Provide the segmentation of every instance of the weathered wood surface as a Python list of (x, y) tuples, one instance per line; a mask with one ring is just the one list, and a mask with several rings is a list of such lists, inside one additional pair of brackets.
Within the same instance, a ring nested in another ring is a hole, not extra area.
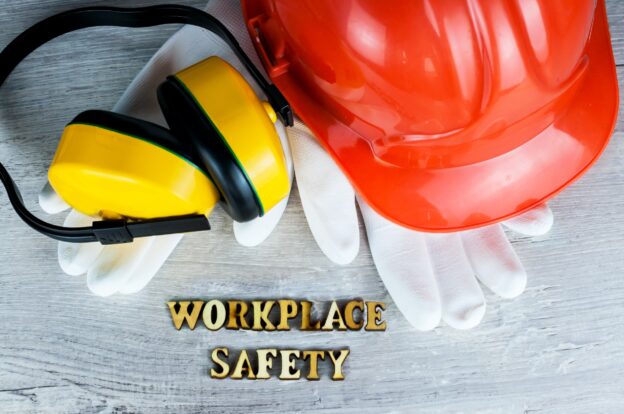
[[(624, 407), (624, 121), (620, 121), (612, 142), (594, 169), (551, 203), (557, 219), (552, 233), (538, 240), (515, 238), (514, 245), (531, 275), (526, 293), (511, 302), (488, 294), (488, 310), (482, 326), (464, 333), (443, 326), (430, 333), (417, 333), (400, 317), (377, 274), (364, 241), (358, 259), (348, 267), (333, 266), (320, 252), (308, 230), (296, 192), (276, 232), (261, 247), (250, 249), (236, 245), (229, 220), (219, 212), (212, 219), (215, 231), (186, 237), (155, 280), (141, 294), (103, 299), (89, 295), (84, 279), (64, 276), (56, 264), (56, 244), (28, 230), (10, 210), (3, 190), (0, 199), (0, 412), (196, 412), (355, 411), (539, 413), (622, 413)], [(175, 27), (137, 30), (99, 29), (68, 35), (36, 52), (9, 80), (0, 93), (0, 155), (21, 186), (27, 202), (33, 207), (62, 126), (84, 108), (110, 108), (140, 68)], [(388, 301), (387, 333), (266, 333), (174, 331), (164, 303), (174, 297), (269, 298), (284, 296), (317, 300), (358, 297)], [(208, 378), (209, 350), (222, 344), (233, 348), (350, 346), (345, 382), (218, 381)], [(105, 3), (100, 1), (4, 0), (0, 5), (0, 47), (38, 19), (69, 7)], [(608, 6), (617, 61), (624, 65), (624, 1), (610, 0)], [(203, 0), (187, 0), (179, 2), (201, 7)], [(142, 0), (132, 4), (148, 4), (152, 1)]]

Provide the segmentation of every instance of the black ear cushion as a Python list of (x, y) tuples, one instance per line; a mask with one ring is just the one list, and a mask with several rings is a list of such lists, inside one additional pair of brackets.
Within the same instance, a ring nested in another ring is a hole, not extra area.
[(184, 143), (194, 150), (196, 158), (207, 171), (220, 191), (222, 196), (223, 206), (233, 219), (240, 222), (249, 221), (261, 215), (262, 209), (252, 185), (239, 165), (237, 161), (218, 131), (208, 116), (186, 89), (175, 77), (171, 76), (158, 88), (158, 97), (161, 108), (172, 132)]
[(190, 148), (181, 142), (168, 130), (156, 124), (150, 122), (124, 115), (108, 111), (98, 110), (89, 110), (81, 113), (72, 120), (69, 124), (86, 124), (93, 125), (150, 142), (182, 157), (196, 164), (193, 153)]

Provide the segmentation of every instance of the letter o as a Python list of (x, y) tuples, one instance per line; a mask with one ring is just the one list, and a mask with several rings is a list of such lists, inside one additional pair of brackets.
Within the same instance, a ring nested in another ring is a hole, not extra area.
[[(221, 301), (217, 300), (211, 300), (205, 304), (203, 311), (202, 318), (205, 325), (207, 329), (215, 331), (221, 329), (225, 323), (226, 317), (226, 310), (225, 306)], [(216, 309), (216, 320), (213, 320), (213, 308)]]

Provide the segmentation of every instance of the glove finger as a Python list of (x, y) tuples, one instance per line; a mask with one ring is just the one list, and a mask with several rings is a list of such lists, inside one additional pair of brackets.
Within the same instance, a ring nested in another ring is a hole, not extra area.
[(486, 305), (483, 293), (477, 281), (462, 245), (461, 239), (458, 233), (451, 233), (447, 234), (426, 234), (425, 238), (434, 273), (438, 283), (442, 308), (442, 319), (450, 326), (457, 329), (469, 329), (479, 324), (484, 316)]
[[(66, 274), (76, 276), (85, 274), (102, 252), (103, 247), (99, 242), (85, 243), (78, 243), (58, 242), (58, 260), (61, 268)], [(94, 219), (72, 209), (64, 221), (64, 226), (69, 227), (85, 227), (89, 226), (93, 223)]]
[(358, 197), (358, 202), (365, 224), (369, 244), (376, 268), (387, 290), (397, 307), (414, 328), (425, 331), (434, 329), (440, 322), (441, 316), (441, 304), (437, 285), (430, 262), (424, 234), (401, 227), (387, 220), (378, 214)]
[(123, 294), (128, 294), (135, 293), (141, 290), (147, 285), (160, 269), (176, 247), (183, 238), (182, 233), (156, 237), (151, 245), (146, 251), (141, 261), (137, 264), (136, 269), (125, 283), (120, 287), (119, 292)]
[(504, 226), (517, 233), (528, 236), (539, 236), (548, 233), (552, 228), (554, 220), (553, 214), (550, 208), (546, 204), (542, 204), (537, 207), (527, 212), (506, 221), (502, 223)]
[(46, 183), (40, 192), (38, 196), (38, 201), (40, 206), (43, 211), (51, 215), (56, 214), (71, 208), (56, 192), (51, 186), (49, 182)]
[(122, 287), (137, 270), (139, 264), (154, 241), (155, 237), (137, 238), (133, 243), (106, 246), (95, 262), (89, 269), (87, 276), (87, 285), (92, 292), (99, 296), (108, 296), (119, 291)]
[(329, 259), (338, 264), (348, 264), (355, 258), (359, 250), (359, 227), (355, 202), (355, 195), (352, 187), (335, 162), (315, 140), (308, 129), (301, 122), (295, 121), (295, 127), (287, 130), (295, 168), (295, 174), (303, 209), (311, 231), (319, 247)]
[(268, 238), (275, 228), (280, 220), (285, 210), (288, 203), (288, 197), (286, 197), (262, 217), (257, 218), (249, 222), (241, 223), (234, 221), (233, 224), (234, 234), (237, 241), (240, 245), (248, 247), (253, 247), (258, 245)]
[[(234, 234), (237, 241), (240, 245), (250, 247), (256, 246), (263, 242), (274, 230), (281, 218), (286, 208), (290, 192), (287, 196), (263, 216), (249, 222), (241, 223), (234, 221), (233, 226)], [(281, 141), (288, 171), (289, 181), (292, 187), (293, 175), (293, 164), (286, 131), (285, 128), (281, 122), (276, 122), (276, 129)]]
[(500, 225), (495, 225), (461, 233), (463, 245), (469, 260), (480, 281), (495, 293), (504, 298), (512, 298), (518, 296), (524, 291), (527, 281), (527, 275), (521, 262)]

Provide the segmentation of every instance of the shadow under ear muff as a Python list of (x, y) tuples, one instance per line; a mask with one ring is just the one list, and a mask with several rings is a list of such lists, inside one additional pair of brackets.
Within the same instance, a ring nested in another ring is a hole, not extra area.
[(210, 57), (168, 78), (158, 89), (158, 96), (161, 107), (170, 128), (179, 139), (185, 141), (194, 150), (198, 161), (208, 172), (221, 193), (224, 208), (237, 221), (247, 221), (262, 215), (287, 195), (289, 186), (286, 166), (279, 137), (275, 129), (276, 114), (268, 103), (261, 102), (241, 74), (225, 61), (217, 57)]
[(170, 131), (155, 124), (112, 112), (92, 110), (80, 114), (66, 126), (48, 173), (49, 182), (58, 194), (75, 209), (87, 215), (100, 216), (107, 219), (134, 218), (148, 219), (160, 217), (200, 214), (208, 215), (219, 198), (219, 193), (208, 177), (206, 172), (192, 161), (192, 153)]
[(210, 229), (206, 216), (220, 199), (235, 220), (246, 221), (262, 215), (287, 195), (289, 187), (288, 175), (279, 137), (274, 126), (277, 113), (286, 126), (293, 126), (293, 112), (278, 89), (267, 81), (249, 59), (226, 27), (211, 15), (191, 7), (170, 5), (139, 8), (86, 7), (57, 14), (39, 22), (15, 38), (0, 54), (0, 86), (23, 59), (40, 46), (64, 33), (95, 26), (143, 27), (174, 23), (194, 25), (213, 32), (227, 43), (271, 103), (261, 102), (242, 76), (227, 63), (215, 56), (173, 75), (158, 89), (159, 102), (172, 130), (144, 121), (105, 111), (86, 111), (66, 126), (48, 174), (51, 185), (66, 202), (80, 212), (104, 218), (89, 227), (69, 228), (48, 223), (35, 216), (25, 206), (17, 186), (4, 166), (0, 163), (0, 179), (17, 214), (30, 227), (56, 240), (81, 243), (98, 241), (103, 244), (128, 243), (135, 238)]

